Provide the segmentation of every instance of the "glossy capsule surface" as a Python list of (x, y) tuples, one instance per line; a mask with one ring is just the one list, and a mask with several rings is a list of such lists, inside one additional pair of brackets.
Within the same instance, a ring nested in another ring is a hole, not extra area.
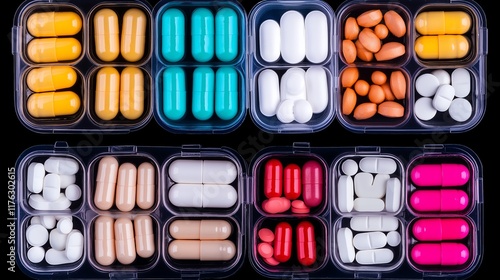
[(66, 37), (62, 38), (39, 38), (33, 39), (28, 43), (27, 48), (27, 52), (29, 59), (36, 63), (46, 63), (67, 61), (76, 60), (80, 55), (82, 50), (82, 46), (79, 40), (71, 37)]
[(163, 112), (166, 117), (171, 120), (178, 120), (185, 116), (186, 110), (187, 97), (186, 86), (186, 79), (184, 70), (180, 67), (169, 67), (163, 71)]
[(191, 52), (194, 59), (199, 62), (206, 62), (212, 59), (214, 55), (215, 50), (214, 33), (215, 25), (214, 20), (214, 16), (210, 10), (206, 8), (196, 8), (193, 12), (191, 16)]
[(94, 16), (93, 21), (94, 35), (94, 39), (95, 51), (98, 58), (106, 62), (109, 62), (114, 60), (119, 56), (120, 52), (120, 34), (119, 19), (117, 13), (111, 9), (105, 8), (98, 11)]
[(64, 116), (75, 114), (79, 110), (81, 103), (80, 97), (76, 93), (72, 91), (57, 91), (55, 92), (51, 92), (35, 93), (30, 95), (27, 101), (27, 106), (28, 112), (32, 117), (39, 118), (53, 117)]
[(27, 27), (30, 34), (35, 37), (47, 37), (70, 36), (76, 35), (81, 30), (82, 26), (82, 20), (79, 14), (75, 12), (71, 11), (62, 11), (58, 12), (52, 11), (50, 12), (39, 12), (31, 14), (28, 18), (27, 23)]
[(121, 33), (120, 52), (124, 59), (130, 62), (134, 62), (138, 61), (144, 57), (146, 45), (147, 33), (146, 35), (147, 24), (148, 19), (145, 13), (141, 10), (137, 8), (129, 8), (123, 16)]
[(162, 13), (161, 24), (161, 40), (162, 44), (161, 48), (161, 52), (163, 56), (167, 61), (172, 62), (178, 62), (184, 57), (185, 53), (185, 42), (186, 38), (185, 31), (185, 17), (181, 10), (175, 8), (171, 8)]
[(142, 116), (144, 112), (145, 102), (144, 75), (141, 69), (136, 67), (130, 66), (123, 69), (120, 75), (120, 83), (119, 106), (119, 110), (122, 115), (127, 119), (131, 120), (135, 120)]
[(94, 106), (96, 115), (102, 120), (111, 120), (116, 117), (119, 111), (120, 80), (120, 74), (116, 68), (109, 66), (105, 66), (98, 71), (96, 79), (95, 102)]
[(425, 35), (417, 38), (415, 42), (415, 51), (418, 57), (422, 59), (459, 59), (465, 57), (469, 53), (470, 49), (470, 42), (465, 36), (461, 35)]
[(31, 91), (37, 92), (41, 92), (54, 91), (67, 88), (71, 88), (77, 82), (78, 76), (74, 68), (69, 66), (49, 66), (45, 67), (35, 68), (30, 70), (26, 78), (26, 82)]

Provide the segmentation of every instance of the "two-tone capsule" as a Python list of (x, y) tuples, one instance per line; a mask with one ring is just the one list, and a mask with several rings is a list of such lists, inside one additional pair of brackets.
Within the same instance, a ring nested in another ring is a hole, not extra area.
[(72, 36), (78, 34), (82, 27), (82, 18), (76, 12), (70, 11), (53, 11), (49, 12), (39, 12), (31, 14), (28, 18), (27, 25), (28, 32), (35, 37), (53, 37)]

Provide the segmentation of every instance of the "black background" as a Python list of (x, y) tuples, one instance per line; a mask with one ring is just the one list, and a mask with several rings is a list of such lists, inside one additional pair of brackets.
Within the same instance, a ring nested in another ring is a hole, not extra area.
[[(484, 191), (484, 214), (485, 220), (483, 229), (485, 234), (482, 265), (470, 279), (485, 279), (488, 269), (492, 278), (496, 273), (499, 248), (495, 227), (500, 211), (496, 208), (500, 185), (496, 178), (498, 163), (498, 137), (497, 108), (500, 104), (497, 96), (500, 90), (500, 68), (498, 68), (498, 50), (500, 45), (493, 43), (500, 34), (499, 25), (497, 21), (498, 11), (492, 6), (496, 1), (477, 0), (486, 13), (489, 38), (489, 52), (487, 56), (487, 106), (485, 116), (477, 126), (466, 132), (450, 134), (435, 133), (425, 134), (359, 134), (347, 131), (336, 119), (324, 130), (311, 134), (268, 134), (260, 131), (254, 124), (248, 113), (243, 124), (235, 131), (229, 134), (217, 135), (183, 135), (170, 133), (162, 129), (153, 118), (146, 127), (138, 131), (123, 135), (81, 134), (41, 134), (33, 132), (26, 128), (16, 116), (14, 106), (14, 75), (13, 56), (11, 48), (11, 30), (13, 23), (14, 12), (21, 3), (20, 0), (2, 1), (1, 50), (0, 67), (3, 73), (0, 86), (5, 112), (2, 112), (3, 120), (1, 124), (4, 128), (2, 134), (4, 156), (0, 156), (4, 169), (5, 189), (0, 195), (7, 195), (8, 167), (14, 167), (18, 156), (26, 149), (37, 144), (52, 144), (57, 141), (66, 141), (70, 146), (95, 145), (180, 146), (186, 144), (199, 144), (205, 147), (220, 147), (225, 146), (235, 149), (247, 160), (263, 147), (290, 145), (294, 142), (308, 142), (312, 147), (367, 146), (391, 146), (414, 147), (430, 143), (441, 144), (463, 144), (472, 149), (479, 157), (483, 165)], [(7, 277), (23, 277), (17, 267), (15, 275), (7, 270), (7, 237), (9, 232), (7, 219), (3, 218), (0, 235), (1, 255)], [(235, 278), (245, 276), (251, 279), (262, 278), (247, 263), (236, 273)], [(240, 1), (248, 13), (257, 1)], [(335, 11), (342, 1), (327, 1)], [(7, 210), (7, 203), (0, 211), (5, 218)], [(155, 5), (158, 1), (150, 0), (151, 5)]]

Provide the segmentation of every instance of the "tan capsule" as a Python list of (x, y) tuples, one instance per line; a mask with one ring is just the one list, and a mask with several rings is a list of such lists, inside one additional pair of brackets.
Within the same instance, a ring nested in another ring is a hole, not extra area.
[(346, 88), (343, 95), (342, 102), (342, 113), (345, 115), (350, 115), (353, 111), (355, 107), (357, 102), (357, 98), (356, 94), (352, 88)]
[(136, 253), (134, 233), (134, 227), (132, 222), (129, 218), (121, 217), (116, 219), (114, 223), (115, 242), (116, 258), (120, 263), (125, 265), (130, 264), (134, 261), (136, 257)]
[(119, 32), (120, 32), (118, 16), (112, 9), (105, 8), (98, 11), (94, 16), (93, 23), (94, 31), (95, 51), (98, 58), (106, 62), (114, 61), (118, 56), (120, 52), (120, 43)]
[(155, 242), (154, 227), (152, 218), (148, 215), (139, 215), (134, 218), (135, 245), (137, 254), (138, 255), (143, 258), (147, 258), (152, 257), (155, 252)]
[(80, 56), (82, 48), (80, 41), (74, 38), (70, 37), (53, 38), (50, 37), (46, 38), (39, 38), (33, 39), (28, 43), (27, 48), (27, 52), (28, 56), (33, 62), (38, 63), (46, 63), (68, 61), (76, 60)]
[(369, 102), (365, 102), (356, 106), (354, 110), (353, 117), (357, 120), (363, 120), (368, 119), (374, 116), (377, 112), (377, 104)]
[(378, 52), (374, 54), (376, 60), (379, 61), (385, 61), (397, 58), (403, 56), (405, 53), (405, 47), (402, 43), (396, 42), (388, 42), (383, 44)]
[(359, 77), (359, 71), (357, 67), (349, 67), (344, 70), (341, 75), (341, 83), (342, 87), (346, 88), (347, 87), (352, 87)]
[(400, 100), (405, 98), (406, 94), (407, 85), (405, 76), (401, 70), (396, 70), (391, 73), (389, 83), (390, 81), (390, 85), (392, 92), (396, 98), (396, 99)]
[(134, 164), (126, 162), (119, 165), (118, 174), (116, 189), (115, 206), (121, 211), (127, 212), (133, 209), (135, 205), (136, 191), (137, 173), (137, 169)]
[(97, 172), (96, 181), (96, 187), (94, 195), (94, 202), (95, 206), (101, 210), (108, 210), (113, 206), (114, 202), (116, 186), (119, 164), (115, 157), (111, 156), (105, 156), (100, 159)]
[(230, 223), (224, 220), (210, 220), (206, 219), (202, 220), (181, 220), (179, 219), (172, 222), (169, 227), (169, 232), (172, 237), (176, 239), (190, 239), (213, 240), (218, 240), (227, 239), (231, 235), (232, 231), (232, 227)]
[(95, 101), (94, 107), (96, 115), (102, 120), (111, 120), (116, 117), (119, 111), (120, 80), (120, 74), (116, 68), (109, 66), (105, 66), (107, 67), (103, 67), (98, 71), (96, 80)]
[(121, 114), (126, 118), (130, 120), (134, 120), (139, 118), (143, 114), (144, 110), (144, 75), (141, 69), (134, 67), (127, 67), (122, 70), (120, 77), (120, 86), (119, 109)]
[(144, 56), (145, 50), (147, 20), (146, 14), (141, 10), (136, 8), (132, 8), (127, 10), (123, 16), (122, 24), (121, 41), (120, 48), (121, 54), (125, 60), (131, 62), (135, 62), (139, 60)]
[(373, 53), (369, 51), (363, 46), (359, 40), (356, 40), (355, 44), (356, 48), (357, 55), (360, 60), (367, 62), (369, 62), (373, 60)]
[(97, 217), (94, 223), (94, 252), (96, 261), (101, 265), (107, 266), (112, 264), (116, 259), (115, 249), (114, 232), (114, 219), (109, 216), (104, 216), (102, 215)]
[(390, 11), (385, 12), (383, 17), (385, 25), (386, 25), (389, 30), (394, 36), (399, 38), (403, 37), (406, 33), (406, 26), (405, 21), (400, 14), (393, 10), (388, 10)]
[(382, 43), (381, 41), (371, 28), (363, 28), (359, 34), (358, 39), (365, 49), (373, 53), (375, 53), (379, 51), (381, 47)]
[(358, 37), (358, 33), (359, 35), (360, 28), (356, 20), (356, 18), (352, 17), (348, 17), (346, 20), (344, 28), (344, 39), (349, 40), (356, 40)]
[(370, 101), (376, 104), (378, 104), (382, 103), (385, 99), (385, 94), (381, 86), (376, 84), (371, 84), (370, 87), (368, 94), (368, 97)]
[(357, 17), (357, 22), (359, 26), (366, 27), (372, 27), (376, 25), (382, 21), (383, 17), (383, 15), (380, 9), (373, 9), (364, 12)]
[(368, 94), (370, 87), (370, 85), (366, 80), (360, 79), (356, 81), (354, 85), (354, 89), (357, 94), (361, 96), (365, 96)]
[(189, 260), (212, 261), (227, 261), (232, 259), (236, 253), (236, 247), (232, 241), (228, 240), (174, 240), (168, 244), (168, 253), (171, 258), (181, 260)]
[(383, 116), (391, 118), (396, 118), (405, 116), (404, 115), (404, 108), (400, 103), (393, 101), (385, 101), (378, 105), (378, 113)]
[(145, 210), (150, 208), (154, 205), (155, 199), (155, 168), (151, 163), (147, 162), (142, 162), (139, 166), (137, 170), (137, 186), (136, 195), (137, 193), (136, 202), (137, 206)]
[(342, 52), (345, 60), (347, 64), (353, 63), (356, 59), (357, 56), (356, 47), (353, 41), (349, 40), (343, 40), (342, 43)]

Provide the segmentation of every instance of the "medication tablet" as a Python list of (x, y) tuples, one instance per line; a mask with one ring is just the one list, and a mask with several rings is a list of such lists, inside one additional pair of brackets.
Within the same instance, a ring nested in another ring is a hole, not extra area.
[(385, 209), (385, 204), (382, 199), (374, 198), (365, 198), (359, 197), (355, 199), (354, 198), (354, 202), (353, 209), (357, 211), (364, 212), (379, 212)]
[(274, 233), (271, 229), (267, 228), (261, 228), (258, 232), (259, 239), (264, 242), (271, 243), (274, 239)]
[(418, 118), (425, 121), (430, 120), (435, 117), (437, 111), (434, 107), (432, 103), (433, 103), (433, 99), (429, 97), (423, 97), (418, 99), (417, 99), (414, 105), (414, 112), (417, 118)]
[(279, 121), (283, 123), (290, 123), (295, 120), (294, 119), (294, 101), (289, 99), (288, 99), (281, 101), (277, 109), (276, 115)]
[(259, 101), (259, 107), (260, 111), (263, 115), (267, 117), (271, 117), (275, 115), (280, 101), (280, 89), (279, 78), (277, 74), (274, 70), (268, 69), (264, 69), (259, 75), (258, 81)]
[(343, 175), (339, 178), (337, 186), (338, 190), (338, 195), (337, 199), (339, 210), (342, 212), (351, 212), (354, 206), (354, 193), (353, 180), (351, 176), (345, 175)]
[(327, 77), (326, 72), (322, 67), (317, 66), (313, 66), (306, 70), (305, 78), (306, 82), (306, 96), (307, 100), (311, 105), (314, 113), (320, 113), (324, 111), (328, 105), (328, 81)]
[(281, 36), (280, 34), (281, 30), (279, 24), (275, 21), (270, 19), (264, 21), (259, 28), (259, 43), (260, 57), (267, 62), (272, 62), (276, 61), (280, 58), (281, 50)]
[(51, 230), (49, 234), (49, 243), (51, 248), (62, 251), (63, 250), (65, 250), (66, 246), (66, 241), (68, 234), (66, 233), (62, 233), (58, 230)]
[(280, 92), (281, 100), (290, 99), (292, 100), (305, 99), (307, 98), (306, 87), (306, 83), (305, 76), (306, 72), (301, 68), (296, 67), (292, 67), (285, 72), (281, 78), (280, 85)]
[(397, 231), (391, 231), (387, 233), (387, 244), (393, 247), (398, 246), (401, 242), (402, 241), (401, 234)]
[(467, 100), (463, 98), (455, 98), (451, 103), (448, 112), (453, 119), (458, 122), (463, 122), (469, 119), (472, 114), (472, 107), (471, 103)]
[(81, 188), (77, 185), (76, 184), (72, 184), (67, 187), (66, 186), (65, 193), (64, 191), (66, 197), (71, 201), (76, 201), (81, 198), (82, 192)]
[(431, 72), (431, 74), (435, 76), (439, 81), (440, 85), (445, 84), (450, 84), (451, 82), (451, 77), (449, 73), (445, 70), (441, 69), (436, 69)]
[(76, 174), (79, 170), (79, 166), (78, 162), (74, 159), (65, 157), (57, 157), (53, 156), (55, 157), (49, 157), (44, 163), (44, 167), (47, 172), (60, 174), (63, 175), (71, 175)]
[(386, 181), (385, 206), (386, 211), (391, 212), (395, 212), (399, 209), (401, 202), (401, 183), (399, 179), (397, 178), (391, 178)]
[(43, 187), (43, 183), (45, 175), (45, 171), (44, 166), (42, 163), (34, 163), (36, 162), (32, 163), (28, 166), (27, 177), (27, 187), (29, 191), (35, 193), (39, 193), (42, 191)]
[(73, 222), (71, 217), (66, 217), (59, 219), (56, 226), (58, 231), (61, 233), (66, 234), (70, 233), (73, 228)]
[(373, 249), (382, 248), (387, 244), (387, 237), (383, 232), (377, 231), (373, 231), (375, 232), (367, 232), (355, 234), (353, 240), (353, 244), (356, 249), (361, 250)]
[(44, 259), (45, 255), (45, 251), (43, 247), (39, 246), (33, 246), (28, 250), (27, 255), (28, 259), (33, 263), (38, 263), (42, 261)]
[(33, 246), (42, 246), (48, 241), (49, 237), (49, 233), (47, 229), (42, 225), (40, 224), (34, 224), (27, 227), (26, 232), (26, 237), (28, 244), (29, 244)]
[(380, 248), (382, 249), (365, 250), (361, 250), (356, 253), (356, 261), (360, 264), (368, 265), (377, 264), (385, 264), (389, 263), (393, 260), (394, 256), (394, 255), (393, 251), (387, 248)]
[(281, 16), (280, 20), (281, 54), (282, 58), (288, 63), (293, 64), (299, 63), (305, 58), (306, 52), (305, 22), (302, 14), (297, 11), (291, 10), (286, 12)]
[(390, 158), (378, 157), (365, 157), (361, 159), (359, 163), (359, 167), (362, 171), (366, 172), (386, 174), (391, 174), (395, 172), (397, 168), (397, 165), (395, 160)]
[(341, 168), (342, 172), (346, 175), (352, 176), (356, 174), (358, 171), (358, 166), (357, 162), (352, 159), (347, 159), (342, 163)]
[(328, 55), (329, 40), (328, 31), (328, 24), (326, 15), (320, 11), (316, 10), (308, 13), (305, 18), (305, 44), (306, 57), (310, 62), (315, 63), (320, 63), (326, 59)]
[(464, 97), (468, 96), (471, 90), (471, 78), (468, 70), (467, 70), (463, 68), (457, 68), (452, 72), (451, 77), (451, 85), (454, 87), (455, 91), (455, 96), (458, 97)]
[(311, 105), (307, 100), (303, 99), (299, 99), (294, 102), (293, 112), (294, 116), (294, 120), (298, 122), (299, 123), (307, 123), (312, 118), (313, 114), (313, 109)]
[(56, 250), (53, 248), (49, 248), (51, 249), (48, 249), (45, 255), (45, 259), (48, 264), (51, 265), (58, 265), (65, 264), (73, 262), (67, 258), (66, 253), (65, 251)]
[(337, 232), (337, 246), (340, 258), (342, 262), (347, 263), (351, 263), (354, 261), (355, 257), (355, 249), (353, 245), (353, 235), (352, 231), (348, 228), (340, 228)]
[(435, 109), (440, 112), (443, 112), (449, 109), (451, 103), (455, 96), (455, 90), (453, 86), (449, 85), (440, 85), (437, 90), (436, 93), (433, 98), (432, 104)]
[(415, 83), (416, 91), (422, 96), (426, 97), (430, 97), (434, 95), (441, 84), (439, 79), (435, 76), (435, 75), (428, 73), (420, 75), (416, 80)]
[(67, 258), (71, 261), (75, 261), (79, 259), (83, 255), (84, 239), (83, 235), (79, 230), (73, 229), (68, 235), (66, 241), (66, 246), (65, 253)]
[(42, 195), (44, 199), (50, 202), (55, 201), (59, 198), (60, 194), (61, 194), (60, 181), (59, 175), (50, 173), (44, 177), (44, 186), (42, 191)]
[(391, 216), (357, 216), (351, 218), (350, 223), (350, 228), (355, 231), (385, 231), (383, 232), (395, 230), (399, 227), (398, 218)]
[(362, 172), (355, 175), (354, 180), (355, 192), (358, 197), (367, 198), (379, 198), (379, 199), (384, 197), (386, 192), (386, 186), (387, 180), (391, 177), (387, 174), (378, 174), (373, 177), (371, 173), (366, 173)]

